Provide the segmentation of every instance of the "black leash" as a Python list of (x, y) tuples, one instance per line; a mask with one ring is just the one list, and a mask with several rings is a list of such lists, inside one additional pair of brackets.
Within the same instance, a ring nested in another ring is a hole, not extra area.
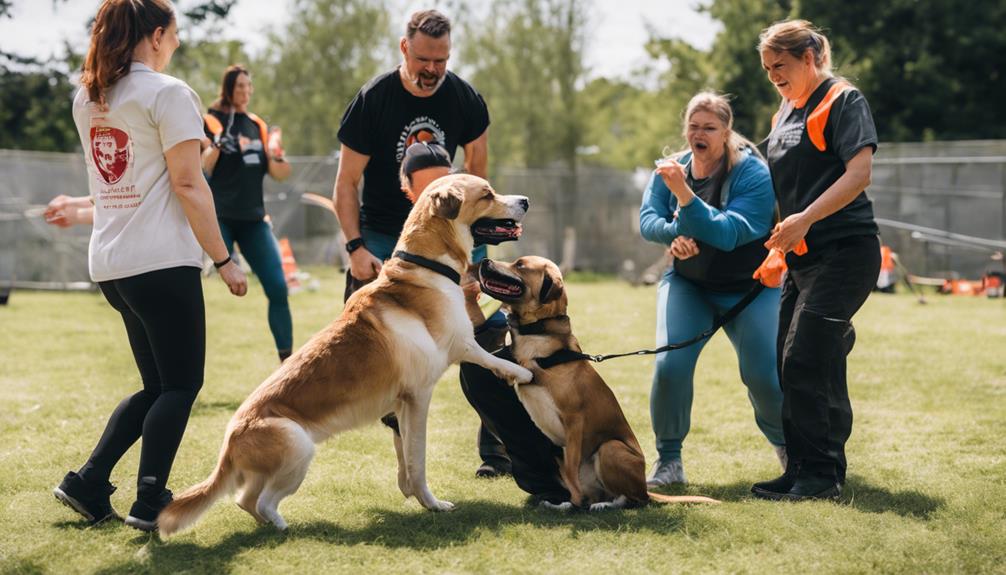
[[(715, 318), (711, 327), (692, 338), (685, 341), (665, 345), (653, 350), (641, 350), (625, 353), (592, 355), (567, 349), (560, 350), (549, 356), (535, 359), (539, 366), (544, 369), (575, 361), (586, 360), (598, 363), (614, 358), (655, 354), (684, 348), (712, 336), (719, 329), (731, 321), (738, 315), (761, 293), (765, 286), (759, 282), (754, 285), (738, 302), (721, 316)], [(517, 327), (518, 333), (522, 335), (535, 335), (544, 333), (544, 323), (553, 317), (535, 323)], [(561, 320), (565, 316), (558, 316)]]
[(461, 281), (461, 275), (455, 270), (446, 265), (436, 261), (400, 250), (394, 252), (392, 257), (398, 258), (410, 263), (423, 267), (448, 278), (456, 284), (460, 285)]

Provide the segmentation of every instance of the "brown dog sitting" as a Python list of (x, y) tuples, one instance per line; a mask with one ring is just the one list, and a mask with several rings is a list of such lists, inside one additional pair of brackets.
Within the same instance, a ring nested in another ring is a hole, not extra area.
[[(535, 424), (554, 444), (563, 447), (564, 453), (560, 468), (561, 479), (572, 501), (553, 508), (588, 507), (593, 510), (642, 506), (652, 500), (670, 503), (717, 503), (714, 499), (698, 496), (671, 496), (649, 493), (646, 488), (644, 455), (613, 393), (587, 360), (575, 355), (582, 351), (571, 329), (563, 280), (557, 265), (545, 258), (527, 256), (508, 264), (483, 259), (479, 268), (479, 281), (483, 292), (503, 302), (510, 311), (512, 353), (518, 364), (532, 371), (534, 378), (531, 383), (516, 385), (517, 396)], [(547, 358), (566, 360), (551, 367)]]

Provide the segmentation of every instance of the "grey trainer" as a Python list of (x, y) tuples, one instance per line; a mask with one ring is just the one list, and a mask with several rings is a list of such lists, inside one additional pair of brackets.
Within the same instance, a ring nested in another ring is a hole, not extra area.
[(688, 484), (683, 467), (682, 459), (672, 459), (665, 462), (658, 461), (651, 476), (647, 481), (647, 487), (657, 487), (666, 486), (674, 484)]

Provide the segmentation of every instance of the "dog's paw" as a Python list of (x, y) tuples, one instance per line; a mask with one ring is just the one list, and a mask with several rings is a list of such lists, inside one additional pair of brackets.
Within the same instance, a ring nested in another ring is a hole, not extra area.
[(452, 502), (437, 499), (433, 499), (429, 504), (424, 504), (427, 509), (431, 511), (438, 512), (446, 512), (451, 511), (456, 507)]
[(533, 374), (530, 370), (518, 365), (514, 365), (509, 378), (512, 384), (517, 385), (530, 383), (533, 378)]
[(568, 501), (563, 502), (559, 504), (554, 504), (550, 502), (546, 501), (542, 501), (540, 504), (541, 507), (549, 510), (563, 512), (568, 512), (572, 511), (574, 507), (572, 503)]
[(589, 510), (591, 512), (597, 512), (610, 510), (618, 508), (614, 503), (610, 502), (598, 502), (590, 505)]

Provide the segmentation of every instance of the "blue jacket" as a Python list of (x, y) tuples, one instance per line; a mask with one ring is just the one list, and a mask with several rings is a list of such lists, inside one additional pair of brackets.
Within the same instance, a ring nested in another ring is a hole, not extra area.
[[(731, 171), (724, 182), (722, 199), (724, 210), (716, 209), (697, 196), (674, 217), (674, 213), (678, 208), (676, 199), (654, 170), (643, 196), (640, 214), (641, 235), (646, 240), (667, 245), (680, 235), (700, 240), (722, 251), (731, 251), (740, 246), (765, 236), (772, 227), (775, 208), (775, 196), (768, 168), (762, 160), (749, 151), (746, 155)], [(682, 158), (687, 161), (691, 159), (689, 154)]]

